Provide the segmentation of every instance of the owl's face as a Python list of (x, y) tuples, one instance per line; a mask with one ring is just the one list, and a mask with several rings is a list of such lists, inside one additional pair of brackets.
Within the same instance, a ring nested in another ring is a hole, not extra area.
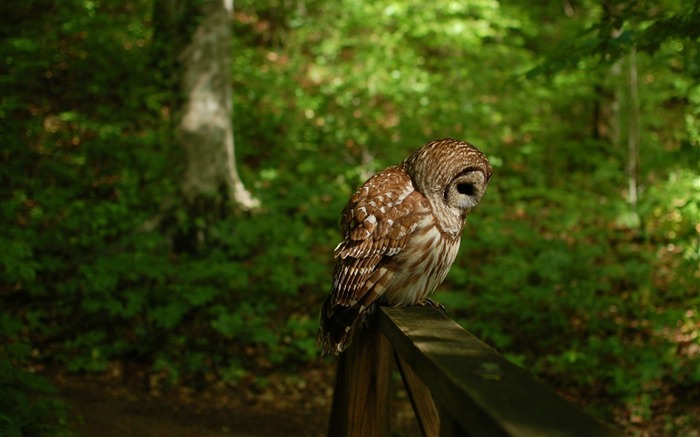
[(437, 140), (426, 145), (407, 158), (401, 165), (411, 178), (416, 189), (427, 197), (435, 211), (440, 211), (444, 216), (453, 218), (446, 225), (450, 228), (458, 227), (460, 232), (467, 214), (479, 204), (487, 188), (492, 172), (492, 168), (484, 154), (470, 144), (455, 140)]
[(456, 176), (447, 186), (444, 192), (444, 202), (451, 207), (459, 210), (465, 214), (478, 205), (486, 190), (488, 182), (487, 177), (483, 170), (467, 168), (464, 172)]

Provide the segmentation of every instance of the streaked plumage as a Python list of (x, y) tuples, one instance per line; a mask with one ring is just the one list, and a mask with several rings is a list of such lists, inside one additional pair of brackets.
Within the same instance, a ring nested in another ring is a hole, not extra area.
[(392, 306), (421, 305), (444, 279), (458, 252), (461, 233), (468, 213), (479, 204), (492, 173), (492, 169), (485, 155), (468, 143), (451, 139), (441, 139), (427, 144), (411, 155), (399, 165), (388, 168), (372, 177), (351, 197), (342, 214), (341, 224), (343, 239), (333, 253), (337, 259), (331, 291), (323, 305), (317, 342), (320, 346), (323, 354), (338, 354), (348, 347), (359, 319), (376, 303)]

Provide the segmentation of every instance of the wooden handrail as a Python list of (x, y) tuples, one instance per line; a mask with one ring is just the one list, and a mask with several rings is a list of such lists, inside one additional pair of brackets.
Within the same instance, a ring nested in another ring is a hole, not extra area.
[(354, 436), (370, 437), (388, 436), (390, 431), (391, 377), (394, 357), (402, 376), (423, 434), (427, 436), (566, 436), (579, 437), (623, 435), (566, 401), (537, 380), (527, 371), (511, 363), (494, 350), (433, 307), (381, 308), (376, 311), (376, 318), (370, 326), (357, 333), (350, 348), (340, 356), (328, 435), (333, 437)]

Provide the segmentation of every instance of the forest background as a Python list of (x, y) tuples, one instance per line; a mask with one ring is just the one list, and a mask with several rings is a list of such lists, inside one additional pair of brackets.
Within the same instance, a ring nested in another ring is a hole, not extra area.
[[(66, 414), (59, 403), (36, 394), (53, 392), (40, 370), (51, 366), (78, 375), (102, 374), (117, 366), (136, 366), (146, 384), (166, 392), (180, 386), (202, 391), (215, 382), (233, 393), (244, 385), (265, 386), (274, 377), (298, 381), (309, 367), (331, 367), (315, 349), (318, 309), (329, 287), (340, 212), (350, 193), (372, 173), (397, 162), (428, 140), (449, 136), (470, 141), (487, 153), (495, 173), (481, 207), (468, 218), (458, 259), (436, 297), (457, 322), (593, 414), (633, 434), (680, 435), (699, 428), (700, 378), (700, 101), (699, 2), (562, 0), (557, 2), (414, 0), (237, 0), (234, 11), (225, 11), (219, 1), (100, 0), (2, 2), (0, 127), (2, 144), (0, 257), (1, 283), (0, 426), (4, 435), (65, 432)], [(222, 8), (231, 63), (223, 87), (231, 85), (237, 168), (247, 201), (220, 180), (216, 191), (193, 193), (193, 162), (199, 154), (213, 167), (219, 160), (204, 149), (187, 150), (181, 128), (183, 108), (182, 71), (188, 71), (182, 53), (214, 3)], [(304, 386), (332, 383), (308, 380)]]

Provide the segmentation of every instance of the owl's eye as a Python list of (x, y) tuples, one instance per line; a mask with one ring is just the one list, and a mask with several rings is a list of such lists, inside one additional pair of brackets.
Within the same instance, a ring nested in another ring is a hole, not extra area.
[(469, 183), (458, 183), (456, 188), (458, 193), (465, 195), (474, 195), (475, 193), (475, 188), (473, 184)]

